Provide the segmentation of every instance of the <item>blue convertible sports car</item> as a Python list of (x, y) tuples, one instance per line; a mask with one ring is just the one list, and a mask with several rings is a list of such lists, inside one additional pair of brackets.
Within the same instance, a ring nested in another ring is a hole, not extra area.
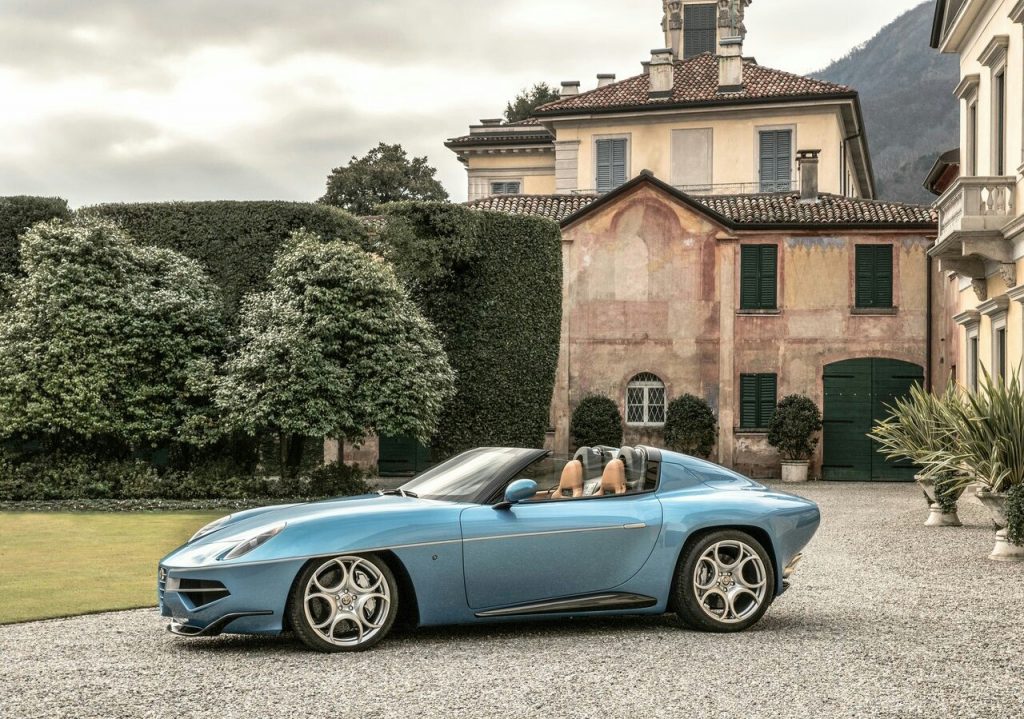
[(789, 577), (819, 525), (820, 513), (813, 502), (769, 489), (724, 468), (683, 455), (648, 447), (582, 448), (571, 461), (559, 461), (543, 450), (495, 448), (471, 450), (431, 469), (398, 489), (369, 496), (249, 510), (213, 522), (160, 562), (158, 586), (161, 613), (172, 618), (169, 630), (181, 636), (212, 636), (223, 632), (269, 634), (292, 630), (311, 648), (323, 651), (365, 650), (385, 638), (397, 618), (420, 626), (592, 615), (676, 613), (683, 625), (703, 631), (732, 632), (752, 627), (787, 586)]

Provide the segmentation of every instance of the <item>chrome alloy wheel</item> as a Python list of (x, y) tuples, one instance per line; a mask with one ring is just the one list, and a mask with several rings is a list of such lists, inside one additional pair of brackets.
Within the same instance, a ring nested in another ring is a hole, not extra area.
[(371, 640), (379, 633), (387, 620), (392, 600), (390, 587), (381, 571), (371, 562), (357, 556), (342, 556), (325, 562), (313, 572), (304, 590), (304, 611), (310, 627), (325, 641), (338, 646), (355, 647)]
[(696, 565), (693, 580), (694, 589), (699, 605), (708, 616), (719, 622), (730, 624), (742, 622), (756, 612), (764, 602), (768, 593), (767, 571), (761, 558), (755, 550), (744, 542), (736, 540), (725, 540), (712, 545), (701, 556)]

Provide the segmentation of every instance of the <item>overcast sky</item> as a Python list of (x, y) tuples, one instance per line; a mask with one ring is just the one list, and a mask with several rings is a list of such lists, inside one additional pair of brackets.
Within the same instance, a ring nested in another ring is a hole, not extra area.
[[(660, 0), (444, 0), (427, 3), (422, 0), (0, 0), (0, 194), (61, 195), (77, 207), (98, 202), (188, 199), (318, 199), (329, 170), (382, 141), (402, 143), (412, 154), (427, 155), (455, 200), (466, 198), (464, 170), (442, 143), (482, 117), (499, 117), (508, 99), (535, 81), (582, 80), (584, 90), (596, 84), (595, 74), (614, 71), (621, 78), (637, 74), (650, 49), (662, 45)], [(755, 0), (747, 15), (748, 36), (745, 51), (764, 65), (801, 73), (815, 71), (846, 52), (921, 0)]]

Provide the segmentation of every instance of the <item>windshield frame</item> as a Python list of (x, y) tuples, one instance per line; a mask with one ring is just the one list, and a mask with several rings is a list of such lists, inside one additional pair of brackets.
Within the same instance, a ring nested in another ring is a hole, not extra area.
[[(494, 494), (498, 487), (502, 487), (531, 464), (551, 454), (549, 450), (539, 449), (500, 448), (473, 448), (425, 471), (401, 486), (400, 490), (414, 493), (422, 499), (467, 504), (486, 505)], [(495, 461), (501, 464), (494, 472), (492, 478), (470, 495), (448, 495), (425, 491), (418, 486), (426, 479), (441, 479), (446, 472), (453, 471), (467, 460), (469, 455), (485, 455), (489, 452), (495, 454)]]

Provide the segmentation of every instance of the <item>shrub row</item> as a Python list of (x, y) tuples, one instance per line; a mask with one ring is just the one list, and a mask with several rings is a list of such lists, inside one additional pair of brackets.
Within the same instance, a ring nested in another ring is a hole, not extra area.
[(360, 468), (336, 464), (320, 468), (293, 479), (236, 474), (228, 463), (209, 463), (188, 472), (158, 472), (150, 463), (140, 460), (102, 460), (78, 454), (59, 453), (18, 462), (8, 457), (0, 457), (0, 502), (26, 502), (80, 500), (239, 500), (244, 499), (349, 496), (364, 494), (371, 490)]

